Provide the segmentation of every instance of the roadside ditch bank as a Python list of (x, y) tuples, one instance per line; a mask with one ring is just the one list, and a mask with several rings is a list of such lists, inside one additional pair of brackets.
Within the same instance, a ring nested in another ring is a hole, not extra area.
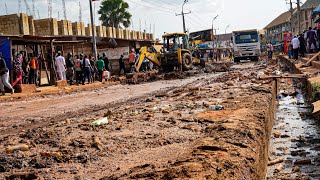
[(311, 74), (308, 72), (316, 72), (316, 70), (307, 71), (306, 68), (312, 68), (310, 67), (304, 67), (301, 63), (290, 60), (283, 56), (280, 56), (280, 61), (287, 66), (283, 68), (293, 74), (305, 74), (308, 78), (300, 80), (295, 79), (284, 79), (279, 82), (279, 90), (277, 106), (276, 117), (272, 131), (270, 147), (268, 169), (266, 179), (307, 179), (316, 180), (320, 178), (320, 169), (318, 168), (320, 164), (320, 153), (318, 153), (320, 148), (320, 123), (316, 120), (320, 117), (315, 118), (316, 114), (314, 110), (316, 108), (315, 103), (311, 104), (313, 102), (317, 100), (314, 96), (318, 90), (313, 87), (318, 74)]

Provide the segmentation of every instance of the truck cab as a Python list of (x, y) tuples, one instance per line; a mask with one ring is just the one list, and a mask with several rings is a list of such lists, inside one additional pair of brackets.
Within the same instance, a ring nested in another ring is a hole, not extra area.
[(232, 33), (232, 37), (234, 48), (234, 62), (240, 62), (240, 60), (244, 60), (249, 59), (252, 61), (258, 61), (261, 53), (260, 48), (259, 35), (257, 30), (245, 30), (241, 31), (235, 31)]

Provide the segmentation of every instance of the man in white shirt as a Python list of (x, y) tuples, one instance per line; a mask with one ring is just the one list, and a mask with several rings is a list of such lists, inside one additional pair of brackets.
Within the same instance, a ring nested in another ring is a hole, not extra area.
[(66, 64), (65, 59), (62, 55), (61, 57), (61, 53), (59, 52), (58, 51), (58, 56), (57, 56), (55, 61), (56, 69), (58, 76), (59, 80), (65, 80), (65, 76), (66, 66), (65, 68)]
[(291, 42), (291, 43), (293, 47), (293, 59), (298, 60), (298, 56), (299, 52), (300, 42), (297, 36), (295, 35)]

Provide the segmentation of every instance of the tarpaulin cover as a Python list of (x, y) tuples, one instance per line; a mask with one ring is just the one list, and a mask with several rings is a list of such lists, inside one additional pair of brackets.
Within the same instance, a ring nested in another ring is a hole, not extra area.
[(4, 59), (9, 70), (11, 70), (11, 49), (10, 45), (11, 45), (10, 41), (8, 37), (0, 37), (0, 52), (1, 52)]

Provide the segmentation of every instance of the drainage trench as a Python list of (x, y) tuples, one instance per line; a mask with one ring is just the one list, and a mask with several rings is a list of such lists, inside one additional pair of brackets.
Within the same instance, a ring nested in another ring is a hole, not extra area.
[(269, 163), (268, 163), (266, 179), (311, 179), (320, 180), (320, 127), (319, 122), (307, 116), (307, 115), (312, 109), (305, 99), (305, 95), (299, 87), (299, 83), (295, 83), (290, 79), (281, 81), (279, 88), (279, 93), (281, 94), (279, 97), (277, 109), (271, 136), (269, 152)]

